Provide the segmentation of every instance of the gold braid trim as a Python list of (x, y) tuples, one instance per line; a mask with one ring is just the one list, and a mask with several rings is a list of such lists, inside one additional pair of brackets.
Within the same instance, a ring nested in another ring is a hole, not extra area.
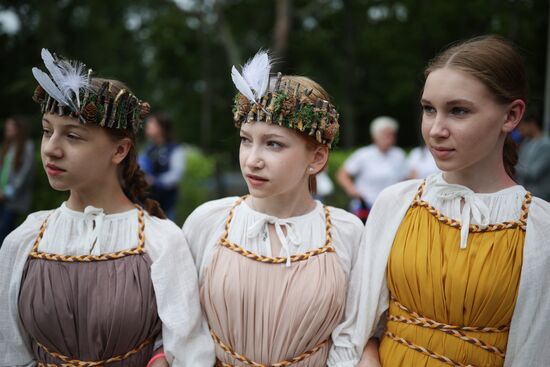
[[(485, 227), (481, 227), (478, 225), (470, 224), (469, 228), (469, 232), (474, 233), (497, 231), (507, 229), (519, 228), (524, 231), (526, 230), (528, 213), (529, 207), (532, 201), (532, 195), (530, 192), (526, 192), (521, 208), (522, 212), (518, 221), (508, 221), (496, 224), (491, 224)], [(417, 206), (426, 208), (434, 217), (441, 222), (454, 228), (460, 229), (462, 226), (460, 221), (446, 216), (427, 202), (420, 199), (426, 183), (424, 180), (419, 188), (411, 205), (411, 207)]]
[(48, 218), (45, 219), (36, 238), (32, 249), (29, 255), (32, 258), (54, 261), (71, 262), (87, 262), (111, 260), (117, 259), (133, 255), (139, 255), (144, 253), (144, 244), (145, 240), (144, 229), (145, 225), (144, 216), (144, 212), (142, 208), (138, 206), (138, 245), (134, 248), (111, 253), (109, 253), (98, 255), (63, 255), (39, 252), (38, 247), (43, 237), (47, 224)]
[(447, 357), (437, 354), (423, 347), (419, 346), (404, 339), (400, 337), (395, 336), (393, 333), (386, 331), (385, 334), (388, 338), (406, 346), (416, 351), (426, 355), (437, 360), (452, 366), (459, 367), (476, 367), (470, 364), (466, 365), (452, 360)]
[(435, 329), (458, 338), (466, 342), (474, 345), (487, 351), (495, 354), (502, 358), (505, 358), (505, 352), (494, 346), (486, 343), (478, 338), (468, 336), (463, 332), (494, 333), (499, 333), (508, 331), (510, 329), (509, 325), (506, 325), (498, 327), (474, 327), (450, 325), (438, 322), (429, 318), (422, 316), (416, 312), (410, 310), (392, 297), (391, 301), (399, 308), (403, 311), (409, 314), (411, 318), (393, 315), (388, 315), (388, 320), (422, 327), (430, 329)]
[(122, 355), (118, 355), (110, 358), (106, 360), (98, 361), (83, 361), (69, 358), (56, 352), (49, 351), (44, 345), (36, 341), (37, 345), (49, 355), (62, 361), (63, 362), (61, 365), (46, 363), (39, 362), (37, 366), (40, 367), (92, 367), (101, 366), (112, 363), (122, 361), (137, 353), (143, 349), (143, 348), (151, 343), (150, 339), (143, 341), (138, 347)]
[[(269, 366), (252, 361), (241, 355), (233, 351), (230, 347), (223, 343), (213, 330), (210, 330), (213, 339), (222, 349), (224, 351), (236, 359), (250, 366), (255, 367), (283, 367), (290, 366), (303, 360), (309, 357), (315, 353), (329, 343), (329, 339), (324, 340), (311, 349), (294, 358), (276, 363)], [(222, 362), (218, 360), (216, 363), (216, 366), (229, 367), (234, 367), (233, 365), (227, 364)]]
[[(231, 242), (227, 239), (231, 222), (233, 218), (236, 207), (247, 197), (245, 196), (238, 199), (232, 208), (226, 221), (224, 232), (223, 232), (219, 241), (220, 245), (229, 249), (247, 258), (264, 263), (278, 264), (287, 263), (287, 257), (273, 257), (265, 256), (253, 253)], [(333, 241), (331, 232), (332, 226), (329, 210), (327, 206), (324, 206), (324, 212), (326, 220), (326, 241), (323, 246), (307, 252), (306, 253), (294, 255), (290, 257), (290, 261), (294, 262), (306, 260), (314, 256), (327, 252), (336, 252), (331, 242)]]

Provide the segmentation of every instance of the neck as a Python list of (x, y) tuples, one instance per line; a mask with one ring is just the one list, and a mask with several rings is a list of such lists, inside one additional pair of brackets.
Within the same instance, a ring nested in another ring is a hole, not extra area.
[(76, 211), (83, 211), (88, 206), (93, 206), (97, 208), (102, 208), (106, 214), (115, 214), (133, 209), (135, 206), (124, 193), (117, 179), (110, 182), (106, 182), (104, 181), (92, 187), (75, 189), (72, 189), (68, 200), (67, 201), (67, 207)]
[(475, 167), (470, 167), (461, 171), (445, 172), (443, 174), (444, 179), (449, 183), (462, 185), (467, 187), (477, 193), (492, 193), (516, 185), (516, 183), (506, 172), (502, 158), (501, 158), (496, 162), (486, 162)]
[(306, 186), (305, 190), (297, 190), (293, 192), (262, 198), (250, 196), (247, 200), (247, 204), (255, 210), (262, 213), (279, 218), (287, 218), (306, 214), (315, 208), (315, 202)]

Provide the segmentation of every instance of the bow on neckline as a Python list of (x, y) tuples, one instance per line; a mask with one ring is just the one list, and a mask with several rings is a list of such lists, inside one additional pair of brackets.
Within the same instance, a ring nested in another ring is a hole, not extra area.
[(490, 211), (487, 205), (470, 189), (461, 185), (436, 183), (434, 186), (438, 198), (447, 201), (454, 201), (454, 205), (456, 206), (457, 212), (461, 213), (461, 230), (460, 249), (466, 249), (470, 224), (473, 220), (481, 229), (486, 228), (489, 224)]
[[(286, 266), (290, 266), (291, 262), (291, 245), (295, 247), (299, 246), (301, 242), (299, 237), (296, 232), (294, 227), (294, 223), (286, 219), (282, 219), (271, 216), (264, 216), (255, 222), (247, 231), (247, 237), (251, 238), (255, 238), (268, 231), (268, 224), (274, 225), (276, 234), (286, 254), (287, 259)], [(264, 241), (265, 248), (268, 256), (272, 256), (271, 243), (267, 241)], [(286, 236), (283, 230), (283, 226), (286, 230)]]

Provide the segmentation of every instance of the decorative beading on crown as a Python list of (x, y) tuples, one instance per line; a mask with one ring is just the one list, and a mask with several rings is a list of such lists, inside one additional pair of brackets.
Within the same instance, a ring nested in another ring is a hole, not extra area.
[(297, 130), (307, 135), (312, 136), (321, 144), (325, 144), (330, 148), (338, 138), (339, 130), (339, 115), (336, 109), (328, 100), (318, 99), (314, 102), (309, 96), (314, 92), (311, 88), (304, 87), (298, 83), (291, 84), (289, 80), (283, 80), (281, 72), (274, 78), (269, 77), (271, 63), (266, 52), (261, 51), (242, 68), (242, 76), (233, 66), (232, 77), (235, 84), (240, 93), (236, 95), (233, 109), (235, 125), (240, 128), (243, 123), (262, 122), (275, 124)]
[(114, 95), (113, 84), (109, 81), (103, 82), (99, 87), (94, 88), (91, 83), (92, 69), (86, 71), (86, 67), (83, 63), (76, 61), (70, 61), (52, 54), (47, 49), (42, 49), (42, 57), (50, 76), (37, 68), (33, 68), (33, 74), (39, 84), (34, 91), (33, 100), (41, 105), (41, 113), (56, 113), (60, 115), (66, 115), (77, 118), (80, 122), (95, 124), (103, 127), (123, 129), (131, 128), (135, 133), (142, 127), (144, 118), (150, 113), (150, 105), (146, 102), (139, 100), (136, 96), (126, 89), (121, 89)]

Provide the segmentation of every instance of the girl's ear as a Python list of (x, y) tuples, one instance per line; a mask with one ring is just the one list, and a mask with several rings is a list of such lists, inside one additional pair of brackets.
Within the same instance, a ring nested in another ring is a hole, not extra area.
[(502, 127), (503, 132), (508, 133), (510, 132), (518, 125), (522, 118), (525, 111), (525, 102), (520, 99), (516, 99), (509, 105), (508, 109), (504, 123)]
[(313, 153), (312, 158), (308, 167), (307, 174), (311, 175), (315, 175), (321, 172), (326, 165), (328, 160), (329, 154), (329, 148), (325, 145), (318, 145)]
[(112, 157), (112, 162), (117, 165), (121, 163), (125, 158), (132, 147), (133, 145), (131, 139), (127, 138), (123, 138), (116, 143), (116, 145), (114, 153)]

